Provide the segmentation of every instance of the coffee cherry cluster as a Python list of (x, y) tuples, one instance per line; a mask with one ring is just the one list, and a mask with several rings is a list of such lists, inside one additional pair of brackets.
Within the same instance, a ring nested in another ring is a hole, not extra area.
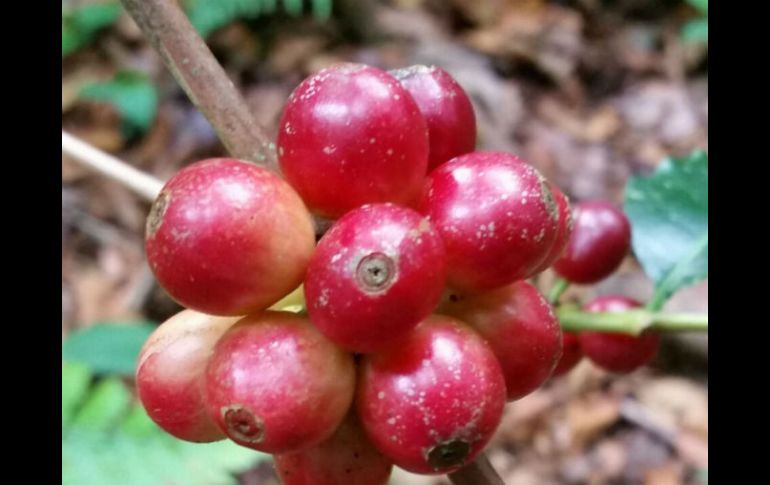
[[(635, 339), (603, 334), (564, 337), (552, 307), (527, 279), (552, 266), (567, 279), (578, 283), (596, 281), (614, 271), (629, 249), (628, 225), (623, 214), (603, 204), (580, 205), (574, 215), (566, 196), (528, 163), (506, 152), (476, 152), (475, 116), (468, 96), (450, 75), (437, 67), (415, 66), (390, 73), (361, 64), (342, 64), (323, 70), (304, 81), (290, 96), (280, 121), (277, 149), (283, 178), (249, 162), (225, 158), (204, 160), (184, 168), (166, 184), (154, 204), (147, 222), (146, 249), (149, 263), (161, 286), (187, 309), (162, 324), (143, 347), (136, 375), (139, 395), (150, 417), (165, 430), (184, 441), (207, 442), (228, 438), (241, 445), (274, 455), (277, 472), (285, 485), (374, 485), (386, 483), (393, 465), (424, 475), (450, 473), (471, 462), (489, 441), (500, 421), (505, 403), (533, 392), (553, 374), (570, 368), (583, 354), (611, 370), (626, 373), (654, 353), (654, 336)], [(335, 221), (317, 243), (311, 214)], [(620, 303), (603, 299), (588, 309), (612, 312)]]

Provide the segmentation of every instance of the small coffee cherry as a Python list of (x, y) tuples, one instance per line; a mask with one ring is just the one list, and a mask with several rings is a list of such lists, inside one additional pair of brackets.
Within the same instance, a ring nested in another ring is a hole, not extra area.
[(380, 349), (401, 338), (431, 313), (438, 301), (444, 286), (446, 274), (446, 259), (442, 241), (438, 233), (425, 218), (413, 210), (390, 204), (374, 204), (355, 209), (338, 220), (320, 241), (309, 266), (305, 284), (308, 311), (311, 321), (334, 343), (352, 352), (367, 353)]
[(562, 349), (562, 333), (560, 325), (550, 305), (534, 286), (525, 281), (519, 281), (505, 287), (484, 293), (463, 295), (454, 293), (448, 301), (443, 303), (439, 310), (467, 323), (487, 341), (498, 359), (506, 381), (507, 397), (508, 401), (519, 399), (538, 389), (550, 376), (561, 355)]
[(476, 122), (473, 107), (467, 94), (452, 76), (444, 70), (435, 66), (414, 65), (406, 68), (389, 71), (393, 76), (400, 81), (416, 102), (428, 125), (430, 145), (428, 171), (453, 158), (474, 151), (476, 143)]
[(146, 250), (148, 261), (160, 285), (180, 304), (195, 310), (214, 315), (239, 316), (263, 310), (289, 293), (301, 283), (315, 245), (315, 235), (311, 217), (299, 197), (289, 185), (278, 176), (252, 163), (226, 158), (205, 160), (185, 167), (167, 182), (153, 205), (147, 221)]
[(366, 436), (355, 413), (351, 412), (331, 437), (316, 446), (299, 451), (275, 455), (274, 460), (275, 469), (283, 485), (387, 485), (393, 465), (386, 457), (373, 446)]
[[(657, 352), (659, 345), (659, 335), (652, 331), (646, 331), (638, 336), (617, 333), (599, 332), (580, 332), (579, 337), (580, 345), (583, 352), (590, 360), (598, 366), (608, 371), (622, 374), (631, 372), (650, 362)], [(623, 296), (607, 295), (595, 299), (584, 306), (584, 311), (591, 312), (618, 312), (640, 307), (642, 303)]]
[(607, 277), (617, 269), (630, 250), (631, 236), (631, 226), (624, 213), (607, 202), (601, 201), (588, 201), (576, 204), (573, 216), (573, 230), (569, 241), (561, 256), (554, 264), (554, 270), (565, 279), (573, 283), (586, 284), (595, 283)]
[(552, 377), (557, 377), (566, 374), (576, 366), (583, 356), (583, 352), (582, 352), (577, 334), (570, 332), (564, 332), (563, 335), (562, 356), (552, 373)]
[(206, 401), (209, 412), (221, 430), (231, 439), (241, 445), (268, 453), (284, 453), (315, 445), (329, 437), (340, 424), (348, 411), (353, 398), (355, 375), (353, 357), (337, 348), (317, 331), (306, 318), (292, 313), (269, 311), (243, 318), (226, 332), (218, 342), (208, 364), (206, 376)]
[(312, 212), (328, 218), (336, 218), (350, 210), (367, 203), (391, 202), (406, 205), (413, 204), (419, 195), (427, 171), (428, 155), (428, 128), (417, 104), (397, 80), (382, 70), (361, 64), (343, 63), (320, 71), (302, 82), (291, 95), (281, 118), (277, 142), (280, 166), (287, 180), (299, 193)]
[(372, 443), (398, 466), (413, 473), (434, 474), (450, 473), (469, 463), (482, 451), (500, 422), (505, 401), (505, 381), (495, 356), (483, 339), (462, 323), (446, 316), (432, 316), (422, 323), (397, 346), (380, 353), (365, 356), (362, 362), (357, 391), (357, 407), (359, 416)]
[(208, 414), (204, 401), (204, 378), (206, 365), (216, 343), (223, 333), (237, 321), (237, 317), (216, 317), (189, 310), (183, 310), (160, 325), (150, 336), (141, 349), (136, 372), (136, 384), (139, 397), (149, 417), (160, 427), (172, 435), (182, 440), (201, 443), (222, 440), (225, 436)]
[(429, 176), (420, 208), (441, 234), (447, 253), (449, 286), (459, 290), (481, 291), (501, 287), (533, 275), (548, 254), (557, 234), (559, 222), (558, 207), (544, 178), (532, 167), (515, 156), (500, 152), (474, 152), (451, 160), (435, 169)]

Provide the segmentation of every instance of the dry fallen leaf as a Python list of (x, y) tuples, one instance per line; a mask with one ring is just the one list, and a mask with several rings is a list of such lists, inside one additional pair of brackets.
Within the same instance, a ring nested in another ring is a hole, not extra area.
[(684, 483), (684, 470), (681, 464), (675, 461), (670, 461), (663, 465), (652, 469), (647, 472), (645, 476), (644, 485), (679, 485)]
[(583, 449), (588, 442), (617, 422), (620, 417), (620, 402), (618, 398), (597, 393), (593, 393), (575, 400), (567, 404), (567, 415), (573, 450)]
[(636, 392), (639, 401), (662, 421), (672, 427), (683, 428), (704, 436), (708, 436), (708, 394), (704, 388), (687, 379), (675, 377), (663, 377), (642, 385)]

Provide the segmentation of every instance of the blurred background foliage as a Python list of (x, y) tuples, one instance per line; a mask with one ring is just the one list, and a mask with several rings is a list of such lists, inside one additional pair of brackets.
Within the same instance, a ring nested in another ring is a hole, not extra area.
[[(456, 77), (472, 97), (479, 127), (479, 147), (520, 153), (574, 200), (604, 198), (624, 206), (635, 224), (634, 251), (618, 273), (595, 287), (571, 287), (564, 298), (582, 302), (596, 294), (621, 293), (645, 301), (658, 294), (671, 311), (708, 311), (707, 267), (708, 27), (708, 0), (182, 0), (183, 7), (266, 128), (273, 133), (284, 101), (295, 86), (309, 73), (339, 61), (365, 62), (387, 69), (418, 63), (441, 65)], [(62, 445), (63, 485), (217, 484), (276, 485), (269, 458), (231, 444), (191, 445), (169, 438), (150, 422), (133, 395), (132, 376), (138, 349), (153, 327), (180, 309), (155, 283), (143, 257), (143, 227), (148, 205), (123, 188), (62, 158)], [(584, 362), (572, 374), (509, 406), (488, 455), (508, 484), (700, 484), (708, 481), (708, 365), (706, 336), (667, 336), (654, 366), (626, 377), (611, 376)], [(117, 1), (62, 0), (62, 124), (64, 129), (162, 179), (194, 160), (225, 153), (209, 125), (193, 107)], [(446, 483), (443, 477), (417, 477), (397, 471), (392, 483), (403, 485)], [(546, 271), (539, 282), (547, 288), (554, 276)]]

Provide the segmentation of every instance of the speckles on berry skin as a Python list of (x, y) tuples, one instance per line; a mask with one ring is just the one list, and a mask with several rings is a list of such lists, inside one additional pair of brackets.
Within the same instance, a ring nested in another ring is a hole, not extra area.
[(337, 348), (317, 331), (306, 318), (292, 313), (270, 311), (244, 318), (226, 332), (218, 342), (208, 363), (206, 375), (206, 403), (210, 415), (215, 417), (217, 424), (231, 439), (244, 446), (270, 453), (280, 453), (316, 444), (330, 436), (341, 422), (349, 409), (354, 392), (355, 370), (352, 356)]
[(506, 380), (507, 396), (509, 400), (519, 399), (534, 391), (547, 380), (562, 354), (562, 334), (560, 325), (550, 305), (534, 286), (523, 280), (499, 289), (479, 294), (457, 294), (441, 304), (439, 311), (468, 323), (489, 343), (499, 361)]
[(558, 232), (558, 218), (553, 218), (553, 207), (549, 207), (550, 193), (543, 195), (542, 177), (535, 169), (516, 157), (502, 152), (475, 152), (454, 159), (438, 167), (429, 176), (420, 207), (441, 234), (447, 249), (450, 287), (468, 290), (485, 290), (500, 287), (531, 275), (548, 254)]
[(305, 289), (311, 321), (334, 342), (350, 351), (364, 353), (378, 350), (388, 345), (410, 330), (429, 314), (437, 302), (445, 283), (446, 262), (443, 244), (437, 232), (426, 219), (413, 210), (390, 204), (369, 204), (349, 212), (334, 224), (319, 242), (308, 269), (305, 281)]
[(294, 92), (294, 97), (284, 108), (278, 136), (279, 162), (288, 182), (298, 191), (313, 212), (326, 217), (335, 218), (354, 208), (367, 203), (393, 202), (408, 205), (417, 197), (427, 171), (428, 155), (428, 131), (426, 123), (414, 101), (396, 79), (379, 69), (358, 64), (342, 64), (325, 69), (303, 81)]
[(301, 200), (291, 187), (279, 177), (252, 163), (233, 159), (222, 158), (201, 161), (184, 168), (168, 181), (154, 205), (147, 222), (146, 251), (149, 263), (161, 286), (176, 300), (185, 306), (206, 313), (218, 315), (241, 315), (264, 309), (284, 296), (300, 284), (315, 245), (315, 237), (311, 217)]
[(357, 391), (357, 409), (370, 438), (376, 446), (399, 466), (412, 472), (433, 474), (448, 473), (473, 460), (486, 444), (499, 423), (505, 399), (505, 385), (499, 365), (490, 349), (480, 337), (460, 322), (447, 317), (433, 316), (421, 324), (394, 348), (364, 358)]

